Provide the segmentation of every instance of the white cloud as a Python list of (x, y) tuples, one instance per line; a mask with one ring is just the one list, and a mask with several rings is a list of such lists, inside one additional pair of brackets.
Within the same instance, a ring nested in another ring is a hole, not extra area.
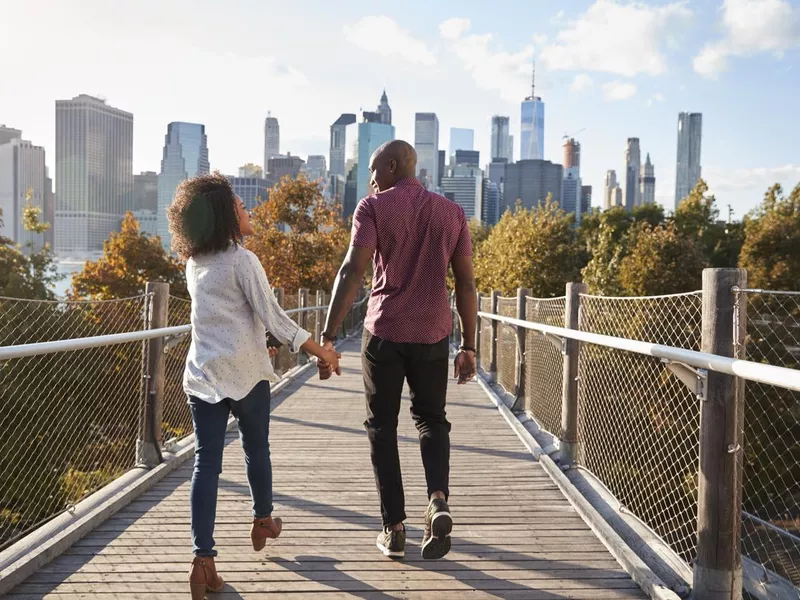
[(532, 40), (534, 45), (538, 47), (546, 44), (549, 38), (546, 34), (538, 34), (538, 33), (533, 35)]
[(574, 77), (572, 84), (570, 86), (570, 91), (579, 93), (587, 90), (591, 88), (593, 84), (593, 80), (588, 75), (584, 74), (579, 74)]
[(769, 187), (776, 183), (781, 183), (787, 193), (800, 182), (800, 165), (788, 164), (780, 166), (771, 167), (736, 169), (730, 169), (710, 167), (703, 170), (702, 176), (709, 183), (710, 192), (721, 195), (732, 192), (738, 192), (744, 189), (750, 189), (763, 195)]
[(512, 102), (517, 101), (523, 96), (530, 84), (531, 64), (534, 49), (530, 44), (514, 54), (494, 47), (492, 34), (468, 34), (472, 23), (467, 19), (451, 19), (440, 24), (440, 35), (449, 42), (451, 49), (460, 60), (465, 68), (472, 76), (478, 86), (487, 90), (499, 91), (503, 97)]
[(384, 16), (368, 16), (362, 18), (353, 25), (344, 25), (343, 30), (345, 39), (359, 48), (379, 54), (383, 56), (399, 58), (415, 64), (430, 65), (436, 63), (436, 58), (423, 41), (413, 37), (409, 32), (403, 29), (391, 18)]
[(747, 56), (763, 52), (772, 52), (779, 56), (785, 51), (800, 44), (800, 10), (795, 11), (788, 0), (725, 0), (722, 9), (722, 28), (724, 33), (722, 39), (707, 43), (693, 61), (694, 70), (700, 75), (714, 80), (728, 68), (729, 57), (735, 56)]
[(609, 101), (617, 101), (629, 99), (636, 94), (637, 88), (635, 84), (618, 80), (603, 85), (604, 100)]
[(659, 92), (658, 92), (654, 94), (653, 94), (649, 100), (648, 99), (647, 106), (650, 107), (652, 106), (656, 103), (660, 103), (665, 101), (664, 95)]
[(439, 27), (440, 35), (447, 40), (456, 40), (469, 30), (471, 26), (471, 23), (469, 19), (459, 18), (453, 18), (441, 23)]
[(557, 34), (555, 42), (542, 50), (541, 56), (546, 66), (553, 70), (574, 70), (581, 69), (615, 74), (630, 77), (640, 74), (656, 76), (664, 73), (667, 69), (666, 59), (661, 48), (674, 38), (676, 27), (685, 23), (694, 15), (683, 0), (659, 6), (646, 5), (642, 2), (623, 3), (618, 0), (596, 0), (583, 15), (571, 21)]

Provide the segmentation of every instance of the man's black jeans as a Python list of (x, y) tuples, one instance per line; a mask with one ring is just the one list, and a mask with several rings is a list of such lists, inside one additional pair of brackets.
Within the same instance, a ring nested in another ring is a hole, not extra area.
[(418, 431), (429, 496), (437, 490), (449, 495), (450, 424), (447, 420), (445, 409), (449, 367), (449, 342), (446, 338), (435, 344), (396, 343), (380, 339), (365, 330), (362, 345), (362, 359), (367, 411), (366, 427), (371, 447), (371, 456), (378, 492), (380, 496), (382, 517), (384, 526), (394, 525), (406, 520), (404, 495), (397, 441), (398, 418), (404, 382), (408, 382), (411, 395), (411, 413)]

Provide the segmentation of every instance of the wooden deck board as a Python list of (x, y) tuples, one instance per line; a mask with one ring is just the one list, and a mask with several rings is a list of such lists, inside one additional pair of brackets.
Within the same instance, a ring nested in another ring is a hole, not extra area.
[[(423, 561), (419, 553), (426, 502), (424, 478), (416, 433), (404, 402), (399, 440), (408, 511), (406, 559), (399, 561), (386, 560), (374, 547), (380, 521), (367, 439), (363, 429), (364, 411), (357, 346), (352, 343), (344, 355), (344, 377), (324, 383), (308, 376), (276, 400), (271, 425), (276, 514), (285, 518), (284, 533), (259, 554), (249, 548), (250, 501), (240, 445), (232, 434), (224, 457), (215, 535), (219, 551), (218, 568), (228, 583), (223, 593), (208, 596), (219, 600), (303, 597), (380, 599), (461, 598), (519, 598), (534, 599), (645, 598), (643, 592), (632, 582), (527, 451), (476, 384), (449, 387), (448, 417), (453, 424), (451, 509), (454, 515), (453, 550), (444, 561)], [(34, 599), (187, 598), (186, 576), (191, 559), (188, 504), (191, 463), (167, 477), (6, 596), (10, 600)]]

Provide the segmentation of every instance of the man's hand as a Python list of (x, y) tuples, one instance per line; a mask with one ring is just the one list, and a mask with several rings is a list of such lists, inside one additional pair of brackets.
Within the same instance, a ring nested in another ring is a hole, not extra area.
[(275, 347), (268, 347), (268, 353), (270, 358), (274, 358), (277, 355), (279, 348)]
[(454, 363), (454, 377), (459, 379), (458, 384), (465, 384), (477, 375), (477, 366), (475, 354), (469, 350), (461, 350), (456, 356)]
[[(338, 367), (334, 370), (330, 364), (322, 360), (318, 360), (317, 365), (320, 379), (325, 380), (330, 378), (334, 372), (338, 375), (341, 375), (341, 367), (337, 366)], [(334, 347), (333, 343), (328, 340), (322, 340), (321, 343), (323, 349), (333, 351)]]

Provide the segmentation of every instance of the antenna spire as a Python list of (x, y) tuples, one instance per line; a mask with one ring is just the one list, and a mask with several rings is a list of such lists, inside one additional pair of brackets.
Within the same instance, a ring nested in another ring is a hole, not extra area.
[(535, 98), (535, 58), (533, 59), (532, 70), (531, 91), (531, 99)]

